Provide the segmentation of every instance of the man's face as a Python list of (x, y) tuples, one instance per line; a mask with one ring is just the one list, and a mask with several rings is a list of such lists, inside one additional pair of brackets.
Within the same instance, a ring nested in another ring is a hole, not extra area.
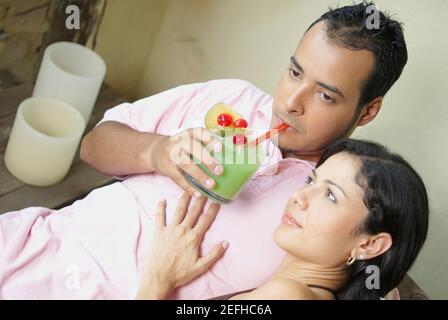
[(319, 22), (310, 29), (301, 40), (288, 66), (279, 82), (274, 100), (271, 128), (285, 121), (291, 127), (277, 136), (279, 147), (286, 153), (291, 152), (307, 160), (317, 161), (323, 149), (335, 139), (349, 135), (353, 126), (353, 120), (360, 96), (362, 87), (374, 66), (374, 56), (372, 52), (365, 50), (354, 51), (332, 43), (326, 38), (325, 22)]

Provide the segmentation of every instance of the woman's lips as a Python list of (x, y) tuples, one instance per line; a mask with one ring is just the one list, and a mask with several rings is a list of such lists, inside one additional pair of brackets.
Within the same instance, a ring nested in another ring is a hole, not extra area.
[(282, 218), (282, 222), (291, 226), (295, 228), (302, 228), (302, 227), (291, 215), (287, 214), (284, 214)]

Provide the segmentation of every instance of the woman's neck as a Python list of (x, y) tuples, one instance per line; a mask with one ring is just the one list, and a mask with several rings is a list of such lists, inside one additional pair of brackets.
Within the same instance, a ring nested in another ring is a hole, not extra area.
[(345, 276), (344, 266), (334, 267), (327, 267), (322, 265), (309, 263), (287, 254), (282, 263), (276, 272), (272, 277), (272, 280), (280, 278), (284, 278), (297, 281), (307, 285), (315, 285), (324, 287), (337, 292), (344, 282)]

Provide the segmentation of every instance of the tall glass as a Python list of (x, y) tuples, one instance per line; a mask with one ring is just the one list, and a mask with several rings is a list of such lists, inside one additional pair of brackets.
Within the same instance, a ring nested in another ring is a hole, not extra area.
[(194, 187), (213, 201), (221, 203), (228, 203), (235, 199), (252, 176), (259, 168), (263, 160), (263, 153), (260, 145), (256, 146), (250, 145), (251, 141), (255, 140), (256, 137), (252, 131), (244, 129), (245, 136), (247, 137), (247, 144), (234, 144), (233, 137), (233, 130), (222, 130), (214, 131), (215, 137), (222, 142), (222, 152), (212, 152), (212, 155), (222, 164), (224, 171), (222, 175), (218, 176), (214, 174), (204, 165), (199, 160), (193, 159), (204, 172), (215, 180), (215, 186), (211, 189), (205, 187), (199, 183), (186, 173), (182, 172), (184, 176)]

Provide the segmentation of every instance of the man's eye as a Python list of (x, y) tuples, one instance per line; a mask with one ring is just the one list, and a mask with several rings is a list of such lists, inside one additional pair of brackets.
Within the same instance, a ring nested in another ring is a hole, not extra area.
[(329, 188), (327, 191), (327, 195), (328, 199), (329, 199), (333, 202), (335, 203), (337, 202), (335, 197), (331, 190)]
[(325, 102), (330, 102), (328, 103), (334, 102), (334, 99), (329, 95), (325, 93), (321, 93), (320, 95)]
[(301, 74), (297, 71), (291, 68), (289, 69), (290, 71), (290, 75), (294, 78), (298, 78), (300, 75)]

